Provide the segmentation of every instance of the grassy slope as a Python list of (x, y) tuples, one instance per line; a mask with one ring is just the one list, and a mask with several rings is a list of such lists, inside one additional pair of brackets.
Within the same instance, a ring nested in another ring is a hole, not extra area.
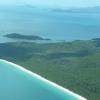
[(0, 58), (6, 59), (16, 63), (23, 66), (28, 69), (41, 75), (44, 77), (57, 83), (87, 98), (90, 100), (100, 100), (100, 78), (99, 80), (100, 74), (100, 60), (99, 62), (100, 55), (100, 51), (96, 44), (96, 42), (92, 41), (73, 41), (73, 42), (48, 44), (44, 44), (26, 43), (10, 43), (0, 44)]

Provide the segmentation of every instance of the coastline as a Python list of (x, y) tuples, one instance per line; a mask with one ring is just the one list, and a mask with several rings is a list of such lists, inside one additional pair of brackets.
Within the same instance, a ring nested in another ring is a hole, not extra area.
[(74, 96), (78, 99), (81, 100), (87, 100), (87, 99), (69, 90), (55, 83), (50, 81), (51, 80), (48, 80), (37, 74), (24, 68), (23, 67), (8, 61), (1, 59), (0, 60), (2, 61), (9, 64), (14, 65), (14, 67), (15, 67), (24, 72), (30, 75), (35, 77), (40, 80), (45, 82), (57, 88), (62, 91)]

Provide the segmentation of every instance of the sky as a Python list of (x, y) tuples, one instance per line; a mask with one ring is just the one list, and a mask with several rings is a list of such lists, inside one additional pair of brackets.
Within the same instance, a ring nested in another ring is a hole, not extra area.
[(55, 8), (53, 7), (60, 8), (77, 8), (75, 7), (79, 8), (77, 7), (83, 7), (96, 6), (100, 6), (100, 0), (0, 0), (0, 4), (2, 5), (4, 4), (8, 5), (6, 4), (15, 5), (25, 5), (23, 4), (27, 5), (26, 4), (30, 5), (41, 6), (48, 7), (52, 7)]

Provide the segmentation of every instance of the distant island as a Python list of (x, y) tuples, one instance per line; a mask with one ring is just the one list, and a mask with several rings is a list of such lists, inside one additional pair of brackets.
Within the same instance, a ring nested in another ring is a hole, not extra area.
[(24, 35), (16, 33), (12, 33), (10, 34), (4, 35), (5, 37), (15, 39), (19, 39), (32, 40), (52, 40), (50, 39), (46, 39), (39, 36), (33, 35)]
[(79, 8), (65, 9), (58, 8), (54, 9), (51, 9), (51, 11), (58, 13), (100, 13), (100, 6), (97, 6), (93, 7), (89, 7), (83, 8)]

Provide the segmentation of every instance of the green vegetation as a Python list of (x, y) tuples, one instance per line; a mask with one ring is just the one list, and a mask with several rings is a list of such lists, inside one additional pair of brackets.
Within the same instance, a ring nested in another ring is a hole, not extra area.
[(100, 41), (93, 40), (89, 40), (87, 41), (76, 41), (70, 42), (54, 43), (44, 44), (40, 44), (29, 42), (22, 42), (4, 43), (0, 44), (0, 58), (8, 60), (23, 66), (24, 67), (46, 78), (63, 86), (64, 87), (69, 89), (87, 98), (89, 99), (87, 100), (100, 100), (100, 49), (98, 44), (100, 44)]

